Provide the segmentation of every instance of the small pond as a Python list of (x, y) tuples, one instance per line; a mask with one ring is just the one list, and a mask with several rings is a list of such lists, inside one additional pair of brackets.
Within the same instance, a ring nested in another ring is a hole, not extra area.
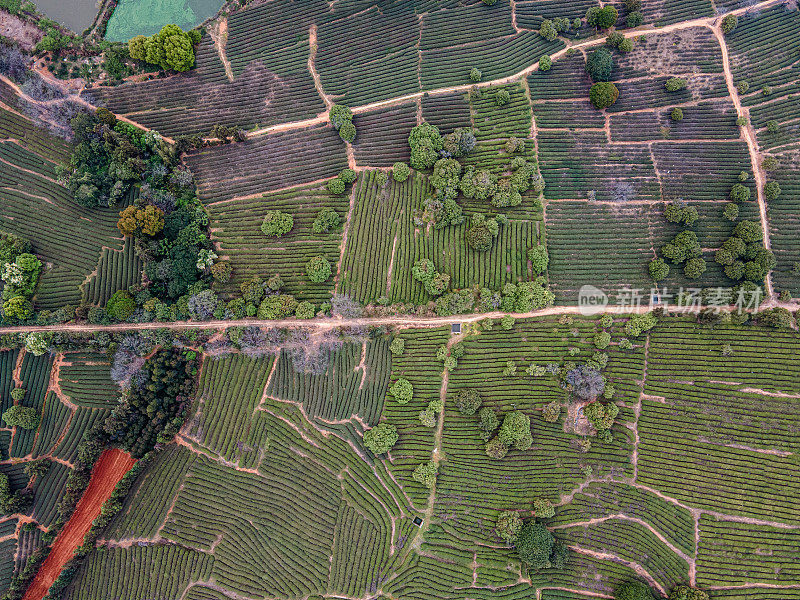
[(137, 35), (151, 35), (158, 32), (165, 24), (175, 24), (186, 30), (190, 29), (216, 14), (223, 4), (223, 0), (120, 0), (112, 16), (108, 21), (105, 38), (110, 41), (126, 41)]
[(34, 0), (37, 9), (51, 19), (60, 23), (68, 27), (73, 31), (79, 34), (91, 25), (98, 11), (97, 0)]

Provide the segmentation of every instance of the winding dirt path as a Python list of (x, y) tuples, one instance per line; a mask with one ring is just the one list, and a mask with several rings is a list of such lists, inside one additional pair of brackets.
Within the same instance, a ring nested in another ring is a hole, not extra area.
[[(708, 26), (717, 39), (721, 49), (723, 70), (730, 97), (736, 109), (738, 115), (747, 118), (747, 125), (740, 128), (743, 138), (747, 145), (756, 186), (757, 200), (763, 235), (764, 247), (771, 251), (770, 232), (767, 216), (767, 207), (764, 192), (765, 176), (761, 164), (761, 154), (757, 142), (756, 134), (750, 119), (749, 108), (742, 106), (734, 81), (730, 66), (730, 60), (728, 50), (721, 27), (721, 17), (717, 22)], [(766, 276), (767, 295), (770, 300), (774, 298), (771, 271)]]
[(74, 550), (82, 544), (85, 535), (91, 527), (93, 521), (100, 513), (102, 505), (110, 496), (112, 491), (123, 475), (131, 469), (136, 461), (129, 454), (115, 448), (104, 451), (94, 466), (89, 484), (77, 505), (74, 513), (54, 541), (51, 551), (28, 588), (22, 600), (42, 600), (66, 563), (72, 558)]
[[(473, 88), (483, 88), (512, 83), (538, 70), (538, 56), (536, 62), (511, 75), (493, 80), (449, 86), (416, 92), (351, 108), (355, 115), (402, 104), (429, 96), (435, 96), (467, 91)], [(698, 27), (708, 27), (713, 29), (716, 22), (728, 14), (739, 16), (751, 10), (761, 9), (784, 2), (786, 0), (767, 0), (754, 5), (744, 7), (718, 15), (679, 22), (662, 27), (645, 27), (619, 32), (632, 39), (642, 35), (656, 35)], [(315, 118), (280, 124), (255, 130), (249, 136), (254, 136), (303, 128), (328, 122), (327, 111)], [(605, 36), (599, 35), (576, 44), (568, 43), (566, 47), (551, 55), (551, 60), (555, 61), (571, 51), (589, 48), (605, 44)]]

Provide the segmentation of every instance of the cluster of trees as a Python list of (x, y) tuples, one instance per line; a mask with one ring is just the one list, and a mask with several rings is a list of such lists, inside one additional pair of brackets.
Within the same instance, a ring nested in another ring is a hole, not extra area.
[(614, 84), (609, 82), (614, 65), (612, 53), (607, 48), (599, 48), (591, 53), (587, 59), (586, 68), (587, 73), (594, 82), (589, 91), (589, 98), (591, 102), (596, 108), (601, 109), (607, 108), (615, 103), (619, 96), (619, 90)]
[(448, 288), (450, 283), (450, 275), (445, 273), (438, 272), (435, 267), (434, 263), (429, 259), (423, 259), (416, 262), (412, 267), (412, 275), (415, 280), (423, 284), (426, 292), (433, 297), (441, 296)]
[[(614, 600), (654, 600), (661, 595), (654, 594), (649, 586), (644, 582), (637, 580), (630, 580), (623, 583), (616, 588), (614, 592)], [(679, 584), (672, 589), (667, 600), (709, 600), (709, 595), (704, 591), (698, 588), (683, 584)]]
[(541, 24), (539, 32), (540, 36), (549, 41), (553, 41), (557, 38), (559, 34), (568, 32), (574, 25), (577, 30), (581, 25), (580, 19), (576, 19), (574, 24), (567, 17), (557, 17), (552, 19), (544, 19)]
[[(664, 216), (668, 221), (681, 225), (684, 229), (661, 248), (661, 255), (676, 265), (683, 265), (686, 277), (693, 279), (699, 278), (705, 271), (707, 267), (705, 260), (701, 256), (702, 250), (695, 232), (685, 228), (694, 226), (698, 218), (697, 208), (680, 203), (669, 203), (664, 210)], [(658, 283), (669, 275), (670, 267), (663, 258), (655, 258), (649, 263), (648, 268), (651, 278)]]
[[(462, 174), (462, 164), (456, 159), (468, 155), (475, 147), (475, 136), (471, 129), (460, 128), (442, 137), (437, 127), (424, 123), (412, 129), (409, 138), (411, 153), (411, 166), (417, 169), (434, 168), (430, 182), (435, 191), (434, 197), (425, 199), (424, 210), (417, 217), (423, 222), (431, 222), (437, 228), (461, 224), (464, 220), (461, 207), (455, 201), (460, 191), (466, 198), (476, 198), (480, 200), (490, 200), (492, 205), (499, 207), (518, 206), (522, 201), (522, 194), (533, 188), (539, 194), (544, 188), (544, 180), (538, 172), (536, 164), (528, 161), (522, 156), (513, 156), (510, 167), (511, 177), (500, 179), (490, 171), (469, 166)], [(525, 151), (525, 141), (511, 138), (506, 145), (506, 151), (510, 154)], [(400, 182), (407, 177), (407, 171), (400, 166)], [(398, 176), (398, 165), (394, 165), (395, 180)]]
[[(759, 223), (752, 221), (740, 221), (735, 225), (731, 235), (715, 253), (714, 259), (716, 263), (723, 267), (726, 276), (735, 281), (742, 281), (760, 285), (770, 270), (774, 269), (776, 265), (776, 260), (772, 252), (763, 246), (763, 231)], [(745, 171), (739, 176), (740, 182), (733, 185), (729, 195), (731, 202), (726, 205), (722, 214), (729, 220), (734, 222), (738, 219), (739, 211), (738, 205), (749, 200), (752, 194), (750, 188), (742, 183), (750, 177)]]
[[(312, 318), (316, 314), (314, 305), (309, 302), (299, 302), (291, 295), (282, 292), (285, 283), (278, 273), (265, 280), (258, 276), (254, 276), (241, 283), (239, 287), (241, 295), (233, 298), (226, 303), (218, 300), (215, 295), (209, 298), (209, 305), (204, 311), (208, 318), (238, 319), (257, 316), (261, 319), (275, 319), (288, 317), (293, 315), (299, 318)], [(317, 268), (324, 269), (324, 266), (317, 265), (317, 261), (313, 261), (311, 272), (317, 273)]]
[(4, 515), (8, 515), (18, 513), (25, 512), (30, 505), (33, 499), (33, 493), (27, 489), (23, 490), (17, 490), (12, 492), (8, 476), (4, 473), (0, 473), (0, 512)]
[(133, 37), (128, 43), (128, 50), (131, 58), (156, 65), (165, 70), (186, 71), (192, 68), (195, 62), (194, 47), (201, 39), (201, 31), (195, 30), (184, 32), (179, 26), (172, 24), (167, 24), (157, 34), (147, 37), (141, 35)]
[(418, 416), (421, 423), (426, 427), (432, 428), (436, 426), (437, 422), (437, 415), (441, 413), (444, 408), (444, 402), (438, 398), (428, 402), (427, 407), (421, 411)]
[(569, 551), (566, 545), (555, 539), (550, 531), (542, 524), (534, 520), (524, 522), (517, 512), (511, 511), (500, 512), (497, 520), (495, 530), (498, 536), (510, 546), (515, 548), (521, 560), (532, 570), (536, 571), (546, 568), (562, 569), (569, 560)]
[(606, 37), (606, 45), (617, 49), (623, 53), (627, 53), (633, 51), (633, 41), (631, 38), (627, 38), (621, 33), (613, 31)]
[(449, 372), (454, 370), (457, 367), (458, 361), (464, 354), (465, 348), (462, 342), (451, 346), (449, 349), (447, 345), (442, 345), (437, 348), (436, 359), (442, 363), (445, 370)]
[(503, 459), (511, 448), (518, 450), (524, 451), (529, 449), (533, 443), (533, 438), (530, 429), (530, 418), (520, 411), (514, 411), (504, 416), (498, 432), (495, 436), (490, 438), (486, 444), (485, 450), (488, 457), (495, 459)]
[(348, 107), (341, 105), (333, 105), (329, 112), (329, 119), (331, 124), (339, 133), (341, 139), (346, 142), (353, 142), (357, 133), (356, 128), (352, 121), (353, 117), (353, 113)]
[(128, 388), (121, 401), (103, 423), (103, 432), (107, 434), (109, 443), (118, 444), (137, 458), (142, 457), (158, 443), (170, 442), (181, 426), (194, 397), (197, 368), (196, 353), (178, 348), (159, 350), (152, 356), (144, 361), (140, 369), (131, 376)]
[(208, 216), (196, 196), (192, 173), (180, 165), (177, 149), (167, 144), (157, 132), (145, 132), (118, 120), (108, 111), (102, 108), (93, 113), (83, 112), (71, 121), (76, 143), (69, 167), (61, 171), (76, 201), (87, 207), (113, 206), (126, 197), (134, 184), (140, 184), (140, 193), (133, 203), (121, 212), (118, 226), (122, 234), (136, 238), (136, 252), (144, 261), (148, 286), (136, 295), (137, 305), (142, 306), (153, 298), (158, 304), (149, 311), (164, 319), (176, 318), (178, 309), (170, 310), (165, 304), (190, 293), (198, 293), (209, 286), (214, 273), (225, 276), (225, 269), (212, 271), (213, 262), (199, 263), (198, 258), (203, 250), (211, 252), (211, 243), (207, 234)]
[(25, 320), (32, 317), (34, 310), (32, 301), (43, 266), (42, 262), (32, 253), (30, 243), (16, 235), (0, 232), (0, 278), (3, 282), (1, 311), (3, 319), (14, 320)]
[(470, 220), (470, 226), (466, 233), (466, 240), (469, 247), (476, 251), (481, 252), (489, 250), (492, 246), (494, 239), (498, 236), (500, 224), (506, 224), (507, 220), (504, 215), (500, 215), (496, 218), (487, 218), (481, 214), (474, 214)]
[(334, 194), (341, 194), (345, 193), (347, 185), (351, 184), (356, 180), (357, 176), (356, 172), (350, 168), (346, 168), (341, 171), (337, 177), (329, 181), (326, 186), (328, 191)]
[(763, 232), (759, 223), (751, 221), (741, 221), (735, 226), (732, 236), (723, 242), (722, 247), (715, 252), (715, 262), (723, 266), (725, 274), (731, 279), (738, 281), (743, 280), (757, 284), (762, 283), (768, 272), (776, 267), (776, 261), (772, 252), (762, 245)]
[(516, 284), (506, 283), (500, 291), (495, 291), (488, 288), (475, 288), (455, 290), (442, 294), (434, 301), (434, 312), (439, 316), (449, 316), (465, 313), (477, 309), (482, 312), (501, 310), (507, 312), (528, 312), (552, 305), (555, 299), (554, 295), (547, 287), (547, 280), (542, 277), (537, 277), (533, 280), (520, 282)]

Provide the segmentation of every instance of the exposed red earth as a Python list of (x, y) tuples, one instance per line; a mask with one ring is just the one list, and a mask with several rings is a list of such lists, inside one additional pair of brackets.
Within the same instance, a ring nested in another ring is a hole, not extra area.
[(82, 545), (84, 536), (90, 529), (93, 521), (100, 513), (102, 505), (110, 496), (117, 483), (133, 466), (136, 460), (124, 451), (113, 448), (104, 451), (95, 465), (87, 488), (79, 501), (73, 514), (54, 541), (52, 550), (45, 560), (25, 594), (22, 600), (42, 600), (65, 565), (73, 555), (75, 549)]

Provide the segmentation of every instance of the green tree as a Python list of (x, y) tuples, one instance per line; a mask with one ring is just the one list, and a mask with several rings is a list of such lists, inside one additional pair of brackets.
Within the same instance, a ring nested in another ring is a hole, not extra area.
[(128, 47), (129, 54), (133, 59), (145, 61), (146, 59), (146, 54), (147, 38), (142, 35), (137, 35), (129, 40)]
[(776, 200), (781, 194), (781, 189), (779, 183), (776, 181), (770, 181), (765, 184), (764, 188), (765, 200), (770, 201)]
[(640, 581), (632, 580), (623, 583), (614, 590), (614, 600), (655, 600), (649, 586)]
[(610, 79), (614, 64), (612, 54), (605, 48), (599, 48), (590, 54), (586, 64), (586, 70), (593, 81), (597, 82), (601, 81), (606, 82)]
[(732, 201), (738, 203), (744, 202), (750, 199), (751, 195), (750, 189), (746, 186), (740, 183), (737, 183), (732, 186), (729, 196)]
[(278, 319), (287, 317), (295, 313), (298, 303), (293, 296), (285, 294), (275, 294), (266, 297), (260, 304), (258, 308), (257, 315), (259, 319)]
[(491, 249), (494, 237), (485, 223), (473, 224), (467, 231), (466, 236), (466, 240), (469, 247), (478, 252), (484, 252)]
[(723, 211), (723, 217), (730, 221), (737, 221), (739, 214), (739, 207), (735, 202), (730, 202), (725, 204)]
[(597, 13), (596, 26), (604, 29), (609, 28), (615, 25), (618, 19), (618, 9), (612, 5), (607, 5)]
[(495, 94), (495, 105), (499, 106), (507, 105), (510, 100), (510, 94), (508, 90), (504, 89), (499, 89)]
[(496, 523), (495, 530), (498, 536), (508, 544), (513, 545), (516, 541), (519, 534), (523, 526), (523, 522), (518, 513), (513, 511), (504, 511), (499, 514)]
[(706, 263), (704, 259), (699, 257), (688, 259), (684, 267), (684, 273), (688, 279), (697, 279), (706, 271)]
[(465, 388), (456, 393), (455, 402), (460, 414), (467, 416), (475, 414), (482, 404), (482, 399), (480, 394), (477, 390), (470, 388)]
[(363, 439), (364, 444), (373, 454), (378, 455), (388, 452), (395, 444), (399, 438), (397, 431), (395, 426), (387, 423), (382, 423), (364, 432)]
[(27, 298), (21, 295), (16, 295), (5, 301), (2, 306), (3, 314), (7, 317), (21, 320), (25, 320), (29, 318), (33, 315), (33, 305)]
[(402, 182), (407, 180), (410, 174), (410, 167), (405, 163), (397, 162), (393, 164), (392, 173), (394, 180), (398, 182)]
[(316, 313), (315, 309), (314, 304), (308, 301), (299, 302), (295, 310), (295, 316), (300, 319), (310, 319), (314, 317)]
[(318, 213), (312, 225), (312, 231), (317, 234), (326, 233), (334, 229), (338, 228), (341, 223), (341, 218), (334, 208), (325, 207)]
[(165, 36), (160, 35), (164, 50), (164, 60), (167, 67), (173, 70), (181, 72), (189, 70), (194, 64), (194, 50), (192, 42), (188, 35), (178, 29), (177, 33), (173, 30)]
[(132, 294), (126, 290), (119, 290), (113, 294), (106, 304), (106, 311), (111, 318), (118, 321), (126, 321), (132, 316), (136, 309), (136, 303)]
[(389, 392), (399, 404), (404, 405), (409, 403), (413, 396), (413, 386), (406, 378), (400, 378), (389, 388)]
[(505, 457), (508, 452), (508, 446), (497, 436), (496, 436), (487, 442), (485, 450), (487, 456), (495, 460), (499, 460)]
[(45, 332), (34, 332), (36, 331), (28, 333), (25, 337), (25, 346), (26, 350), (35, 356), (43, 355), (48, 349), (53, 335)]
[(415, 469), (412, 476), (415, 481), (429, 488), (433, 487), (436, 481), (436, 478), (438, 474), (438, 466), (432, 461), (427, 461), (429, 462), (419, 464)]
[(673, 588), (669, 595), (668, 600), (709, 600), (709, 597), (707, 593), (697, 588), (681, 584)]
[(401, 337), (397, 336), (394, 337), (389, 345), (389, 350), (393, 356), (400, 356), (403, 354), (405, 346), (405, 340)]
[(335, 104), (331, 108), (329, 112), (329, 120), (333, 127), (338, 130), (346, 123), (352, 122), (353, 114), (351, 110), (347, 106)]
[(611, 341), (611, 336), (609, 332), (603, 331), (598, 331), (595, 335), (593, 341), (595, 347), (602, 350), (608, 347)]
[(763, 310), (755, 315), (754, 320), (760, 325), (777, 329), (791, 329), (794, 324), (794, 320), (790, 311), (784, 308), (778, 307), (771, 309)]
[(332, 273), (331, 263), (324, 257), (319, 255), (310, 259), (305, 268), (306, 269), (306, 273), (312, 283), (322, 283), (328, 280)]
[(721, 24), (721, 28), (724, 34), (730, 33), (737, 27), (738, 23), (738, 16), (731, 14), (729, 14), (722, 18)]
[(482, 75), (481, 71), (475, 67), (471, 67), (469, 74), (469, 78), (472, 82), (477, 83), (481, 81)]
[(293, 227), (293, 217), (289, 214), (276, 210), (271, 210), (266, 213), (261, 226), (261, 230), (265, 235), (273, 237), (279, 237), (289, 232)]
[(684, 78), (672, 77), (665, 82), (665, 89), (669, 92), (675, 92), (687, 88), (687, 82)]
[(633, 11), (628, 14), (626, 18), (626, 23), (628, 27), (633, 28), (640, 26), (644, 20), (642, 13), (639, 11)]
[(531, 262), (534, 275), (540, 275), (547, 270), (549, 263), (549, 255), (546, 246), (542, 244), (539, 244), (529, 249), (527, 253), (527, 259)]
[(656, 258), (651, 260), (648, 266), (648, 270), (651, 278), (656, 282), (663, 280), (669, 275), (669, 266), (662, 258)]
[(355, 125), (351, 122), (345, 122), (339, 129), (340, 138), (344, 141), (349, 143), (354, 141), (357, 135), (357, 131)]
[(763, 239), (763, 231), (759, 223), (752, 221), (740, 221), (733, 230), (733, 236), (740, 238), (746, 243), (758, 242)]
[(439, 153), (443, 148), (443, 140), (438, 128), (427, 123), (421, 123), (423, 124), (413, 127), (409, 135), (409, 145), (411, 149), (411, 156), (410, 163), (413, 168), (419, 170), (426, 169), (432, 167), (439, 158)]
[(558, 32), (554, 26), (552, 20), (546, 19), (541, 22), (539, 33), (541, 37), (548, 41), (554, 41), (558, 36)]
[(538, 497), (533, 500), (533, 507), (535, 518), (549, 518), (553, 517), (555, 513), (555, 509), (549, 499), (541, 497)]
[(547, 422), (555, 423), (559, 420), (561, 412), (561, 406), (558, 401), (552, 401), (543, 407), (543, 411), (542, 415), (543, 419)]
[(675, 107), (671, 112), (670, 116), (672, 121), (673, 121), (677, 122), (682, 121), (684, 116), (683, 111), (680, 107)]
[(619, 96), (619, 91), (613, 83), (605, 82), (594, 83), (590, 89), (590, 102), (598, 109), (604, 109), (614, 104)]
[(481, 437), (486, 441), (490, 438), (494, 431), (499, 427), (500, 423), (494, 411), (488, 407), (482, 407), (478, 413), (479, 419), (479, 429), (481, 432)]
[(345, 193), (346, 189), (346, 184), (341, 178), (337, 176), (327, 182), (326, 187), (328, 191), (332, 194), (339, 195)]
[(501, 442), (507, 446), (520, 450), (528, 450), (534, 441), (530, 430), (530, 418), (520, 411), (513, 411), (504, 417), (498, 436)]
[(550, 70), (552, 66), (552, 60), (549, 55), (545, 54), (540, 57), (538, 64), (538, 70), (545, 72)]
[(515, 546), (518, 554), (523, 562), (527, 564), (530, 569), (537, 570), (550, 566), (550, 556), (555, 541), (552, 535), (545, 526), (534, 521), (525, 524), (519, 532)]
[(23, 429), (29, 430), (33, 430), (37, 429), (41, 421), (41, 416), (35, 408), (31, 407), (26, 407), (18, 405), (14, 405), (2, 413), (2, 419), (8, 426), (12, 427), (17, 426)]

